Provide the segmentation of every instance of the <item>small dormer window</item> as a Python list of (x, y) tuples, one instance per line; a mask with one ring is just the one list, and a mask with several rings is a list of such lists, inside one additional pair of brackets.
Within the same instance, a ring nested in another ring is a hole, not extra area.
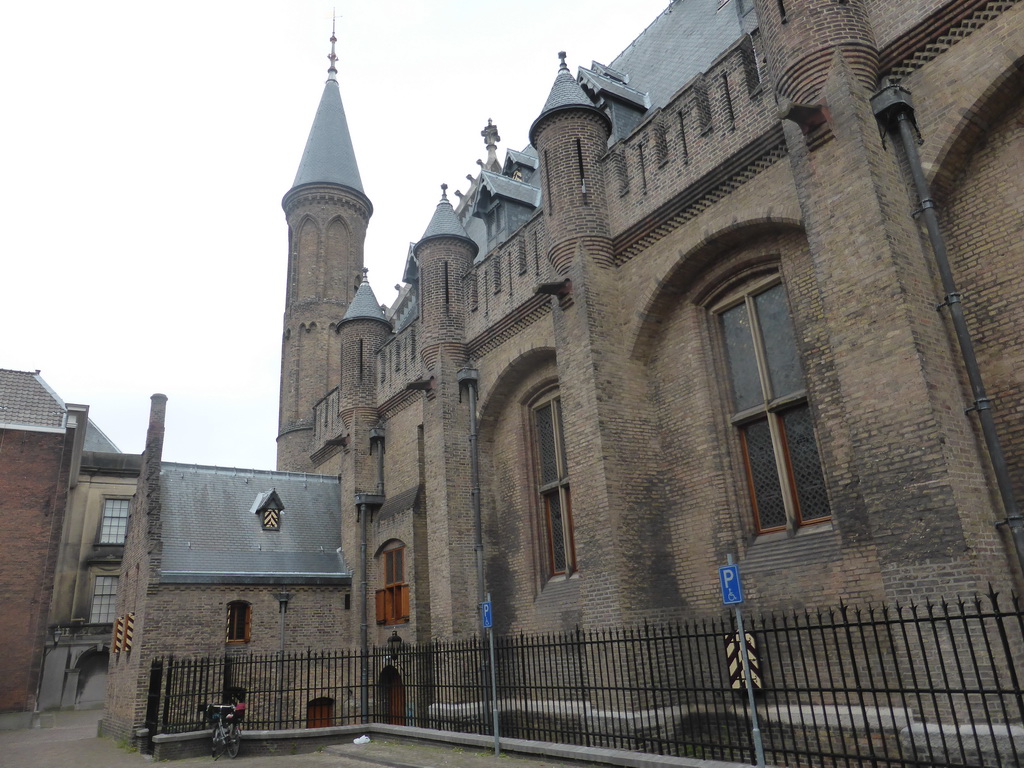
[(281, 516), (284, 506), (275, 489), (258, 494), (250, 510), (259, 518), (263, 530), (272, 531), (279, 530), (281, 525)]

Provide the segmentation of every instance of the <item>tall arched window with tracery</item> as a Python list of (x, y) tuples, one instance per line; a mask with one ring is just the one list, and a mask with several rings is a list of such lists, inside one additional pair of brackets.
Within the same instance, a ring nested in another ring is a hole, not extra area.
[(545, 549), (549, 576), (570, 575), (576, 570), (576, 560), (569, 475), (565, 449), (561, 400), (556, 390), (535, 401), (532, 407), (535, 455)]
[(745, 470), (758, 533), (786, 530), (794, 531), (801, 526), (828, 521), (831, 516), (803, 373), (785, 291), (777, 275), (745, 284), (731, 293), (713, 309), (720, 323), (726, 354), (731, 393), (731, 422), (739, 433)]

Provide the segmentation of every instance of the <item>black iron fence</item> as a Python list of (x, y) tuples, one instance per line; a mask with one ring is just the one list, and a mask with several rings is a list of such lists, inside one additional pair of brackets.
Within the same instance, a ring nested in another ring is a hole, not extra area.
[[(992, 593), (967, 600), (870, 608), (839, 607), (823, 611), (746, 617), (745, 624), (757, 669), (757, 705), (767, 762), (792, 766), (943, 766), (999, 768), (1024, 764), (1024, 694), (1020, 682), (1024, 652), (1024, 613), (1016, 596), (1004, 601)], [(749, 708), (736, 655), (738, 637), (730, 617), (635, 628), (536, 636), (513, 635), (495, 638), (499, 723), (502, 736), (702, 758), (753, 762)], [(475, 640), (371, 648), (366, 658), (367, 712), (362, 713), (363, 656), (357, 651), (159, 660), (153, 668), (161, 679), (159, 733), (181, 732), (205, 727), (201, 712), (207, 703), (232, 696), (247, 699), (247, 728), (274, 729), (380, 722), (486, 734), (493, 732), (488, 647)]]

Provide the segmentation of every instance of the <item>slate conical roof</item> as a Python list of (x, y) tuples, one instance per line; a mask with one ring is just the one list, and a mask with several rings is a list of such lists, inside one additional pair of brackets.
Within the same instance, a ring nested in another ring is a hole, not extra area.
[(365, 195), (362, 185), (338, 84), (332, 73), (325, 86), (292, 188), (311, 183), (329, 183), (347, 187)]
[(426, 240), (441, 237), (452, 237), (462, 239), (471, 244), (473, 249), (473, 257), (478, 251), (478, 245), (470, 238), (448, 199), (446, 194), (447, 184), (442, 184), (442, 196), (428, 225), (423, 235), (414, 248), (414, 254)]
[(368, 282), (366, 269), (364, 269), (363, 279), (358, 288), (341, 322), (362, 319), (376, 320), (385, 323), (390, 327), (390, 323), (385, 316)]
[(583, 89), (570, 72), (565, 62), (566, 52), (559, 52), (560, 67), (548, 97), (540, 114), (531, 126), (529, 134), (531, 144), (536, 145), (535, 134), (539, 123), (550, 114), (568, 109), (582, 109), (594, 111), (607, 119), (603, 112), (596, 108)]

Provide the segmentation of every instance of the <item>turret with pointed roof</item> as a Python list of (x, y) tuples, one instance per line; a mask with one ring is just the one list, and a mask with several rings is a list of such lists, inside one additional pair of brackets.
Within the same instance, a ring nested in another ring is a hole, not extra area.
[(283, 343), (278, 445), (278, 469), (294, 471), (312, 471), (312, 415), (315, 404), (341, 379), (340, 356), (330, 353), (337, 345), (336, 331), (354, 301), (362, 272), (365, 234), (373, 206), (364, 192), (337, 80), (335, 45), (337, 40), (332, 31), (330, 61), (327, 79), (293, 184), (282, 202), (289, 226), (289, 249)]
[(464, 355), (464, 335), (467, 304), (463, 279), (478, 251), (478, 246), (469, 236), (455, 212), (447, 196), (447, 184), (442, 184), (442, 196), (424, 233), (413, 249), (419, 265), (420, 303), (420, 319), (423, 335), (421, 355), (428, 369), (432, 369), (442, 346), (448, 348), (452, 354), (461, 359)]

